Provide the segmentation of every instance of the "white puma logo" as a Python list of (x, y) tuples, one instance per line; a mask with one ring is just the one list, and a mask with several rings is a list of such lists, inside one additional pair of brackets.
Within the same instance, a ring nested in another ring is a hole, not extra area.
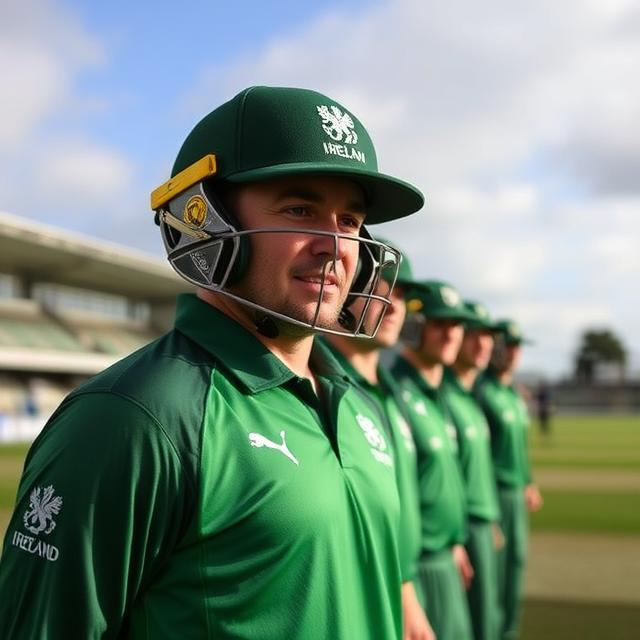
[(261, 447), (265, 447), (278, 450), (298, 466), (299, 462), (293, 454), (291, 453), (286, 444), (285, 437), (285, 431), (283, 429), (279, 434), (282, 440), (282, 444), (277, 444), (260, 434), (256, 433), (249, 433), (249, 439), (251, 446), (260, 448)]

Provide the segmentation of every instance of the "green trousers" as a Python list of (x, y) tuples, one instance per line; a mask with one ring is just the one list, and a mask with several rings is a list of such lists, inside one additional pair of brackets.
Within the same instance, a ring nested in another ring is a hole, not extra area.
[(498, 640), (500, 631), (500, 624), (501, 618), (498, 600), (498, 573), (497, 554), (495, 546), (492, 523), (488, 521), (474, 518), (470, 518), (469, 525), (469, 535), (466, 547), (469, 558), (474, 570), (474, 576), (470, 588), (467, 593), (474, 638), (476, 640)]
[(524, 573), (527, 555), (528, 537), (528, 517), (524, 497), (523, 487), (515, 487), (499, 486), (498, 490), (501, 512), (501, 519), (500, 524), (505, 540), (505, 545), (498, 553), (498, 578), (500, 607), (502, 616), (500, 640), (512, 640), (518, 637), (518, 630), (520, 619)]
[(438, 640), (473, 640), (467, 600), (459, 573), (453, 560), (452, 549), (449, 547), (441, 551), (423, 555), (420, 560), (416, 582), (416, 590), (421, 603)]

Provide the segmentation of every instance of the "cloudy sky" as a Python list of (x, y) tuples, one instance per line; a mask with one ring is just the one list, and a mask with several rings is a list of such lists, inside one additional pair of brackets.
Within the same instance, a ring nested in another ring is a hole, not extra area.
[(633, 368), (640, 369), (640, 250), (640, 127), (636, 121), (640, 108), (640, 7), (631, 0), (450, 0), (446, 2), (364, 0), (193, 2), (174, 3), (74, 0), (3, 0), (0, 27), (0, 210), (119, 242), (160, 256), (162, 247), (149, 210), (148, 193), (165, 180), (184, 136), (201, 116), (249, 84), (315, 87), (347, 105), (365, 123), (376, 143), (381, 169), (417, 184), (428, 198), (421, 213), (377, 229), (406, 250), (419, 277), (450, 280), (465, 296), (484, 301), (495, 315), (516, 317), (536, 343), (525, 356), (524, 367), (557, 375), (567, 372), (581, 332), (586, 327), (613, 327), (632, 353)]

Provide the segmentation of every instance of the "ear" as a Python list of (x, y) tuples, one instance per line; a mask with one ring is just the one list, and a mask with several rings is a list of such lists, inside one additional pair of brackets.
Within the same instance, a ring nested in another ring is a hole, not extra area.
[(422, 344), (423, 331), (426, 324), (426, 318), (421, 314), (413, 313), (408, 315), (401, 331), (400, 337), (404, 344), (410, 348), (418, 350)]

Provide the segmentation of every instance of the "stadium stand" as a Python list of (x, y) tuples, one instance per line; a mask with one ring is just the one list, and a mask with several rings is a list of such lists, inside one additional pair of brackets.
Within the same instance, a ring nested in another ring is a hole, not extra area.
[(172, 323), (175, 295), (189, 288), (171, 269), (166, 261), (123, 247), (59, 229), (0, 212), (0, 441), (30, 440), (35, 437), (57, 405), (73, 387), (161, 334)]

